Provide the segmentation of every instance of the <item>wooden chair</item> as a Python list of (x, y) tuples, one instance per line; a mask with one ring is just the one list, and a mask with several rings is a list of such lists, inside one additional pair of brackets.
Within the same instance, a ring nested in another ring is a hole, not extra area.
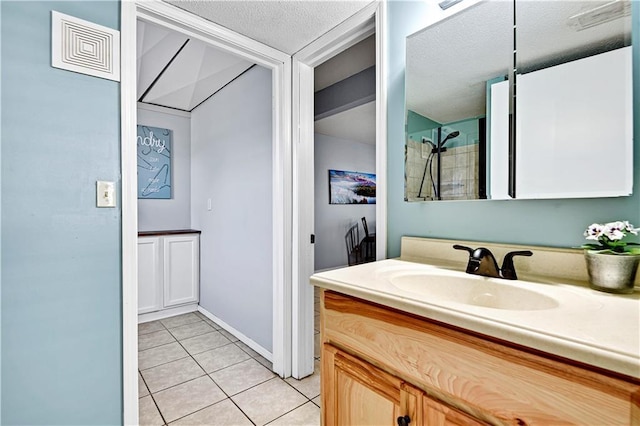
[(363, 262), (371, 262), (376, 260), (376, 240), (375, 233), (370, 235), (368, 228), (366, 217), (362, 217), (361, 219), (363, 227), (365, 234), (365, 236), (361, 242), (360, 245), (363, 256)]
[(356, 223), (350, 227), (345, 235), (345, 239), (349, 266), (364, 263), (364, 261), (360, 244), (358, 223)]

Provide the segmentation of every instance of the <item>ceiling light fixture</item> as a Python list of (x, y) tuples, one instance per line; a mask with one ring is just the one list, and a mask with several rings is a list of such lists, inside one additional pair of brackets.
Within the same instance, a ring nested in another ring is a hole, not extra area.
[(574, 27), (576, 31), (580, 31), (592, 27), (630, 15), (631, 11), (631, 1), (627, 0), (614, 0), (614, 1), (580, 13), (570, 17), (567, 22), (569, 26)]

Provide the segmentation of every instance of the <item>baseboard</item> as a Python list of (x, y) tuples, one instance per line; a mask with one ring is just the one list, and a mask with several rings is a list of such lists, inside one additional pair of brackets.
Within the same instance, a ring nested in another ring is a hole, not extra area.
[(158, 311), (141, 314), (138, 315), (138, 324), (153, 321), (191, 312), (194, 312), (198, 310), (198, 306), (197, 303), (192, 303), (192, 304), (169, 308)]
[(273, 354), (257, 343), (222, 320), (211, 313), (201, 306), (197, 306), (197, 310), (208, 318), (213, 321), (225, 330), (233, 335), (237, 338), (243, 343), (269, 361), (273, 363)]

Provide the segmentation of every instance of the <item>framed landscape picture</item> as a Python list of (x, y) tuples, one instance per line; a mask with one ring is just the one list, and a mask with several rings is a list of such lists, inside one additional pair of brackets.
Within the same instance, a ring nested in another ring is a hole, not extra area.
[(330, 204), (376, 204), (376, 175), (370, 173), (334, 170), (329, 170)]

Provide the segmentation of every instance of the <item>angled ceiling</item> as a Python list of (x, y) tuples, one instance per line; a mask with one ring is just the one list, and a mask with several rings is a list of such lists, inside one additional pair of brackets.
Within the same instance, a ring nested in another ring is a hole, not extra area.
[[(188, 111), (192, 110), (255, 64), (210, 46), (198, 40), (151, 23), (138, 21), (137, 53), (138, 93), (139, 102)], [(189, 1), (170, 1), (168, 2), (284, 52), (294, 53), (372, 2), (370, 1), (230, 1), (226, 0), (206, 1)], [(338, 138), (375, 144), (375, 103), (371, 102), (316, 122), (318, 132)], [(316, 68), (316, 76), (320, 76), (316, 89), (331, 85), (375, 64), (375, 37), (372, 36)]]
[(236, 56), (210, 46), (198, 40), (190, 39), (184, 35), (150, 23), (138, 21), (137, 50), (137, 97), (139, 102), (167, 107), (184, 111), (191, 111), (230, 82), (253, 66), (254, 64)]
[(288, 54), (293, 54), (365, 7), (373, 1), (370, 0), (313, 1), (305, 0), (288, 0), (284, 1), (266, 0), (164, 0), (178, 7)]

